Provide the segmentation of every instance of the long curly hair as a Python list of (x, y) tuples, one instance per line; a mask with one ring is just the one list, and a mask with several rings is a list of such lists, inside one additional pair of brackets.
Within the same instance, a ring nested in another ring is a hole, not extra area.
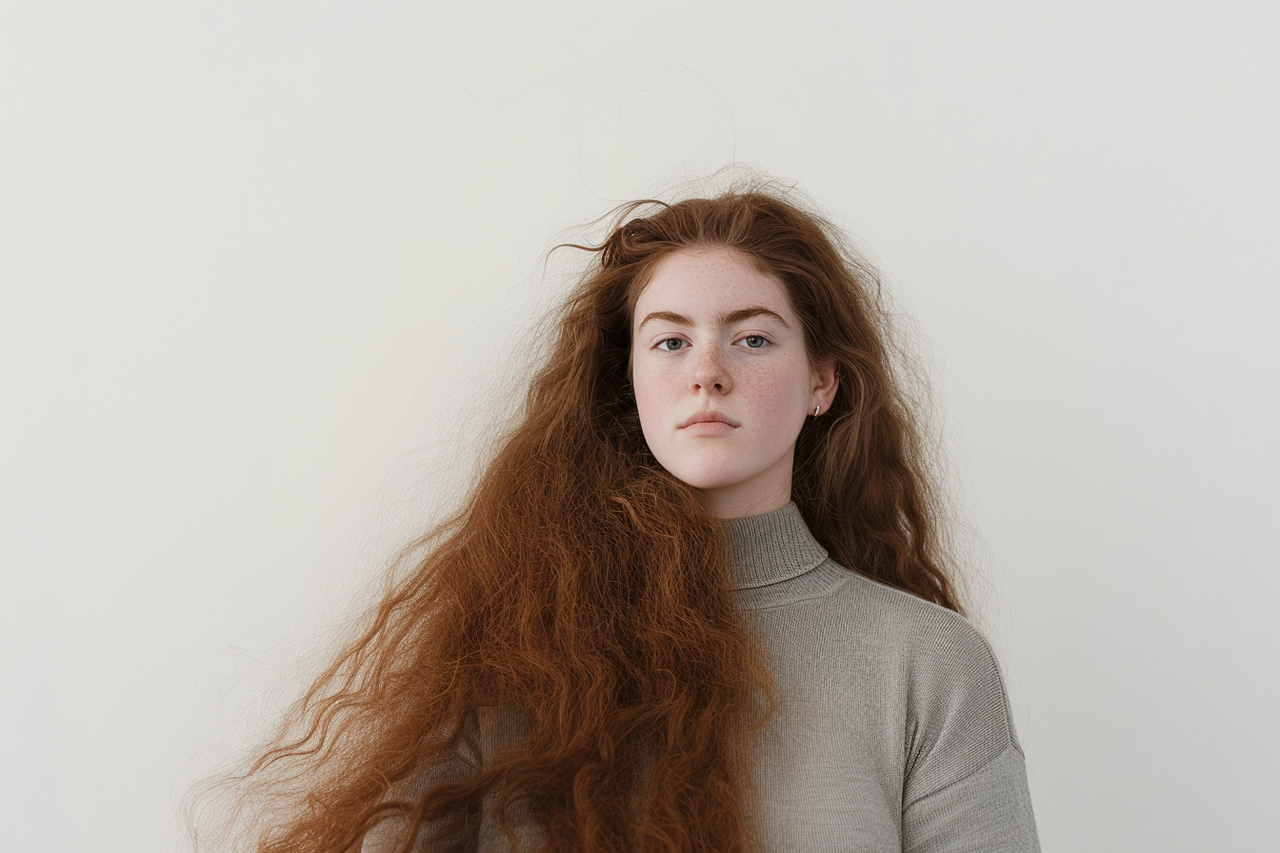
[(836, 365), (841, 384), (828, 414), (807, 421), (797, 443), (792, 495), (817, 540), (847, 568), (954, 610), (960, 609), (939, 542), (937, 509), (913, 411), (897, 374), (877, 275), (825, 221), (774, 189), (756, 187), (671, 204), (641, 200), (618, 209), (610, 235), (598, 246), (575, 246), (597, 255), (559, 312), (557, 334), (519, 412), (458, 512), (411, 547), (417, 561), (372, 613), (365, 632), (343, 650), (288, 715), (276, 738), (234, 782), (244, 840), (259, 853), (334, 853), (359, 850), (371, 831), (383, 840), (378, 850), (468, 850), (487, 825), (532, 849), (562, 851), (737, 851), (753, 846), (749, 738), (770, 711), (769, 668), (733, 603), (724, 535), (695, 492), (660, 468), (644, 443), (629, 376), (632, 312), (639, 294), (662, 257), (687, 247), (732, 247), (782, 282), (800, 319), (810, 359)]

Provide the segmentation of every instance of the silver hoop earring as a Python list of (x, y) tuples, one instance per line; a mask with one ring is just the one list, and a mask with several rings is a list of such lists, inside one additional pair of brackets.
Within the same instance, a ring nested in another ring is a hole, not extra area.
[(819, 416), (820, 410), (820, 405), (816, 405), (815, 408), (814, 415), (813, 415), (815, 418)]

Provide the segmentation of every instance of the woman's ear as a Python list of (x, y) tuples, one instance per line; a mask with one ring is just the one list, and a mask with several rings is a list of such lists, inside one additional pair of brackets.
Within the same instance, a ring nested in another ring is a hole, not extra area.
[(812, 371), (812, 397), (813, 405), (818, 408), (819, 413), (827, 411), (830, 407), (837, 391), (839, 382), (839, 376), (834, 360), (815, 365)]

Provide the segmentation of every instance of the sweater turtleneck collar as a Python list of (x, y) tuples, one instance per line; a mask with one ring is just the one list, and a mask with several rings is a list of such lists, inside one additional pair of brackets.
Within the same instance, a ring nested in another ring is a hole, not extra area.
[(722, 521), (728, 540), (730, 564), (734, 588), (740, 590), (756, 589), (783, 583), (806, 574), (822, 564), (827, 558), (827, 552), (813, 537), (797, 506), (790, 503), (780, 509), (760, 515)]

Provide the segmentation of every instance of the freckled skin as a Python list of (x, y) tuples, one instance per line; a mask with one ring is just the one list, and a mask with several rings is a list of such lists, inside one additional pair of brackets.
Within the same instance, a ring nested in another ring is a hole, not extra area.
[[(723, 518), (742, 517), (778, 509), (789, 502), (795, 443), (806, 418), (819, 406), (825, 412), (835, 394), (834, 366), (811, 365), (800, 325), (780, 280), (756, 270), (744, 254), (727, 248), (681, 250), (664, 258), (638, 299), (632, 329), (631, 367), (638, 410), (646, 442), (660, 464), (680, 480), (701, 490), (712, 513)], [(690, 424), (691, 417), (708, 410), (722, 415), (729, 423)], [(769, 312), (734, 318), (727, 315), (758, 308)]]

